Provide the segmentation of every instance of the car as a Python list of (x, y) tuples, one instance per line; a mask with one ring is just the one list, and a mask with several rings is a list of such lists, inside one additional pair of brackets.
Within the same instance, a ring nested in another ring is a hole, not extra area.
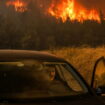
[[(92, 87), (88, 85), (86, 81), (83, 78), (71, 64), (64, 59), (58, 57), (52, 54), (47, 53), (42, 51), (38, 51), (20, 50), (0, 50), (0, 104), (2, 105), (10, 104), (8, 105), (14, 104), (18, 104), (25, 105), (23, 104), (40, 105), (105, 105), (104, 101), (101, 100), (96, 93)], [(94, 77), (93, 80), (91, 81), (94, 81)]]

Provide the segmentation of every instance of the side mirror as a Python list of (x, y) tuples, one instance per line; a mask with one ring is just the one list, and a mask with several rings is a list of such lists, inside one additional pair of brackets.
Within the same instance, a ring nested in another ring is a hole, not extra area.
[(98, 95), (105, 96), (105, 87), (99, 87), (95, 89), (96, 94)]
[(91, 87), (95, 89), (97, 94), (105, 94), (105, 58), (103, 57), (102, 57), (98, 59), (95, 64), (92, 77)]

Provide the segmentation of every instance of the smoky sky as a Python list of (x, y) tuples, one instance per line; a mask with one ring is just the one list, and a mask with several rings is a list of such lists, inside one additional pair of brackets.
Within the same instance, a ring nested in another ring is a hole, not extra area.
[(101, 7), (105, 5), (105, 0), (74, 0), (77, 1), (86, 6), (94, 6)]
[(90, 8), (94, 8), (99, 9), (105, 11), (105, 0), (74, 0), (76, 1), (83, 5), (87, 8), (89, 9)]

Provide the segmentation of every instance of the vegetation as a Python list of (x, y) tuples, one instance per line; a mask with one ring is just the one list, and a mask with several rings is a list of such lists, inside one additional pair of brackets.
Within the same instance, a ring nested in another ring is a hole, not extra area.
[(64, 48), (52, 50), (49, 50), (49, 52), (50, 52), (67, 60), (79, 71), (86, 80), (86, 82), (87, 80), (89, 84), (91, 79), (93, 69), (94, 67), (94, 65), (97, 59), (103, 56), (105, 56), (105, 46), (103, 46), (101, 47), (94, 48), (90, 47), (80, 47)]
[(44, 13), (44, 10), (38, 7), (37, 6), (35, 3), (30, 3), (29, 7), (27, 7), (28, 9), (28, 11), (22, 12), (18, 12), (11, 6), (9, 7), (5, 6), (5, 1), (0, 1), (0, 45), (0, 49), (8, 48), (11, 49), (28, 49), (39, 50), (52, 48), (59, 47), (63, 47), (80, 46), (85, 44), (90, 46), (95, 47), (98, 45), (102, 45), (105, 44), (105, 36), (104, 38), (105, 32), (105, 21), (103, 18), (103, 16), (101, 12), (100, 15), (101, 23), (99, 23), (93, 20), (87, 20), (82, 23), (75, 21), (71, 22), (69, 18), (64, 24), (61, 19), (54, 19), (56, 18)]

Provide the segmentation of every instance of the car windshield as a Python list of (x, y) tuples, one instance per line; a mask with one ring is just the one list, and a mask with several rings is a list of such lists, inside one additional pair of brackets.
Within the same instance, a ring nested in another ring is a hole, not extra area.
[[(66, 63), (46, 62), (39, 61), (33, 60), (23, 60), (21, 61), (4, 62), (0, 62), (0, 98), (21, 98), (19, 99), (28, 98), (38, 98), (60, 96), (66, 96), (82, 94), (87, 92), (87, 90), (86, 88), (78, 77), (74, 72), (73, 74), (73, 69), (69, 67)], [(70, 71), (71, 69), (71, 73)]]

